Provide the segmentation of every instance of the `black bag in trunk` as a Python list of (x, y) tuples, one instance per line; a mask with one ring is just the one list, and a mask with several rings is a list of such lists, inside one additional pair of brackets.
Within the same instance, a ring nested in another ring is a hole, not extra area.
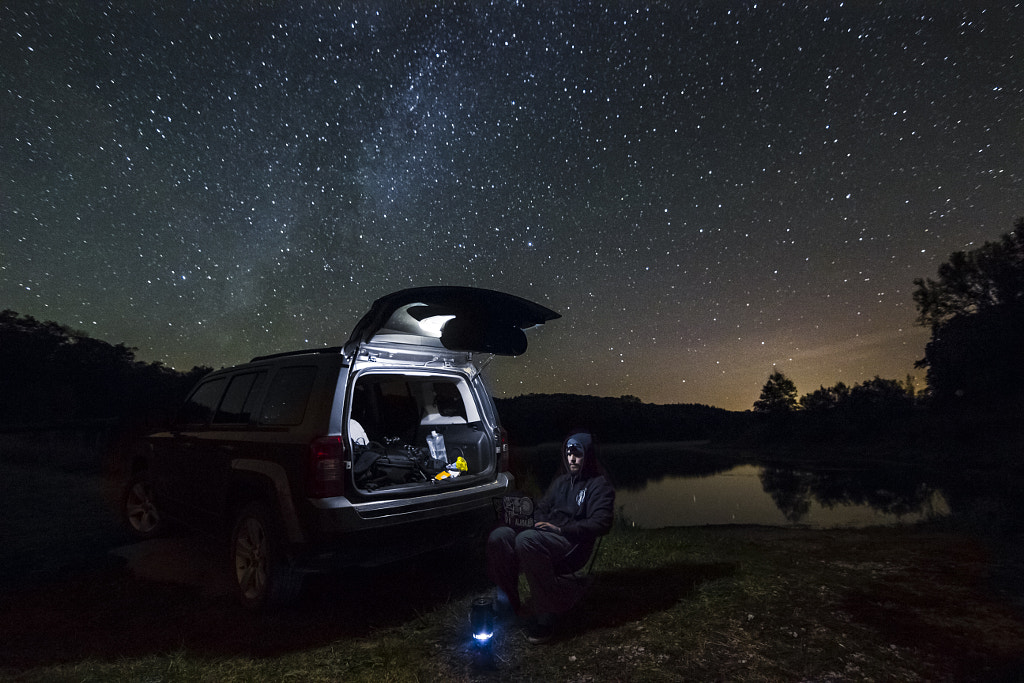
[(356, 485), (367, 490), (375, 490), (385, 486), (427, 481), (440, 471), (435, 467), (427, 449), (401, 444), (389, 445), (385, 446), (372, 441), (370, 444), (356, 451), (353, 461), (353, 469)]

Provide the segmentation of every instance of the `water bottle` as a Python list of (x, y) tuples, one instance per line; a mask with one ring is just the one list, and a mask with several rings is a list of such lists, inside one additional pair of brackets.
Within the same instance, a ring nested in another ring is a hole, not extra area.
[(434, 461), (436, 467), (443, 469), (448, 463), (443, 436), (435, 431), (432, 431), (427, 437), (427, 443), (431, 456)]

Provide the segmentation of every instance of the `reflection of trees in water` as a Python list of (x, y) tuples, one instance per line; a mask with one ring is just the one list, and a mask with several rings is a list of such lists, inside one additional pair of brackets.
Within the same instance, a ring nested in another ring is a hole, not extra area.
[[(617, 489), (639, 491), (649, 484), (671, 476), (690, 477), (707, 477), (725, 472), (736, 466), (735, 460), (718, 454), (706, 453), (681, 447), (669, 448), (654, 446), (616, 444), (602, 449), (599, 460)], [(561, 470), (560, 444), (543, 444), (534, 449), (516, 452), (512, 459), (517, 479), (532, 478), (543, 490)]]
[(634, 450), (630, 449), (603, 453), (601, 460), (611, 479), (617, 489), (638, 491), (644, 488), (650, 483), (659, 481), (669, 476), (696, 477), (708, 477), (725, 472), (735, 467), (736, 463), (717, 454), (708, 454), (695, 451), (681, 450), (646, 450), (641, 446)]
[(797, 523), (809, 512), (812, 494), (810, 480), (812, 475), (808, 472), (801, 472), (787, 469), (765, 468), (761, 473), (760, 477), (764, 491), (770, 495), (779, 509), (789, 522)]
[(839, 505), (868, 506), (882, 513), (898, 516), (920, 513), (930, 506), (936, 488), (922, 481), (921, 473), (910, 468), (883, 468), (868, 470), (831, 470), (815, 472), (766, 467), (760, 477), (764, 491), (770, 495), (776, 504), (790, 522), (798, 522), (809, 512), (812, 499), (824, 507), (832, 508)]

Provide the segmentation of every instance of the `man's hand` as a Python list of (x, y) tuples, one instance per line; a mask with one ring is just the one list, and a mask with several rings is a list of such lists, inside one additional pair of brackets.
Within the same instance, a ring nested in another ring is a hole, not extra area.
[(535, 529), (561, 534), (561, 529), (551, 523), (542, 521), (535, 523)]

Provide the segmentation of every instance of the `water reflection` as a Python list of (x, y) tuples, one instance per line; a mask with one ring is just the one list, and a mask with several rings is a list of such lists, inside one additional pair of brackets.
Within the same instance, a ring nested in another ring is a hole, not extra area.
[(884, 469), (859, 470), (795, 471), (790, 469), (764, 468), (760, 474), (763, 489), (774, 501), (787, 520), (793, 523), (801, 523), (810, 514), (812, 503), (816, 502), (822, 507), (837, 511), (868, 507), (884, 517), (900, 521), (914, 520), (923, 515), (948, 514), (948, 508), (935, 488), (920, 481), (917, 473), (909, 469), (888, 467)]
[(740, 464), (710, 476), (667, 476), (648, 482), (643, 488), (623, 488), (616, 494), (620, 517), (627, 523), (647, 528), (717, 524), (754, 524), (784, 526), (796, 524), (818, 528), (849, 527), (911, 523), (950, 512), (941, 492), (904, 472), (833, 470), (814, 472)]
[[(949, 514), (949, 506), (942, 492), (928, 480), (926, 472), (918, 468), (873, 465), (871, 469), (835, 468), (784, 468), (742, 464), (743, 454), (728, 457), (696, 443), (688, 444), (615, 444), (602, 449), (602, 460), (617, 488), (616, 502), (622, 521), (646, 528), (719, 524), (801, 525), (819, 528), (854, 527), (908, 523)], [(557, 443), (517, 451), (514, 460), (521, 467), (517, 477), (545, 483), (555, 476), (560, 460)]]

